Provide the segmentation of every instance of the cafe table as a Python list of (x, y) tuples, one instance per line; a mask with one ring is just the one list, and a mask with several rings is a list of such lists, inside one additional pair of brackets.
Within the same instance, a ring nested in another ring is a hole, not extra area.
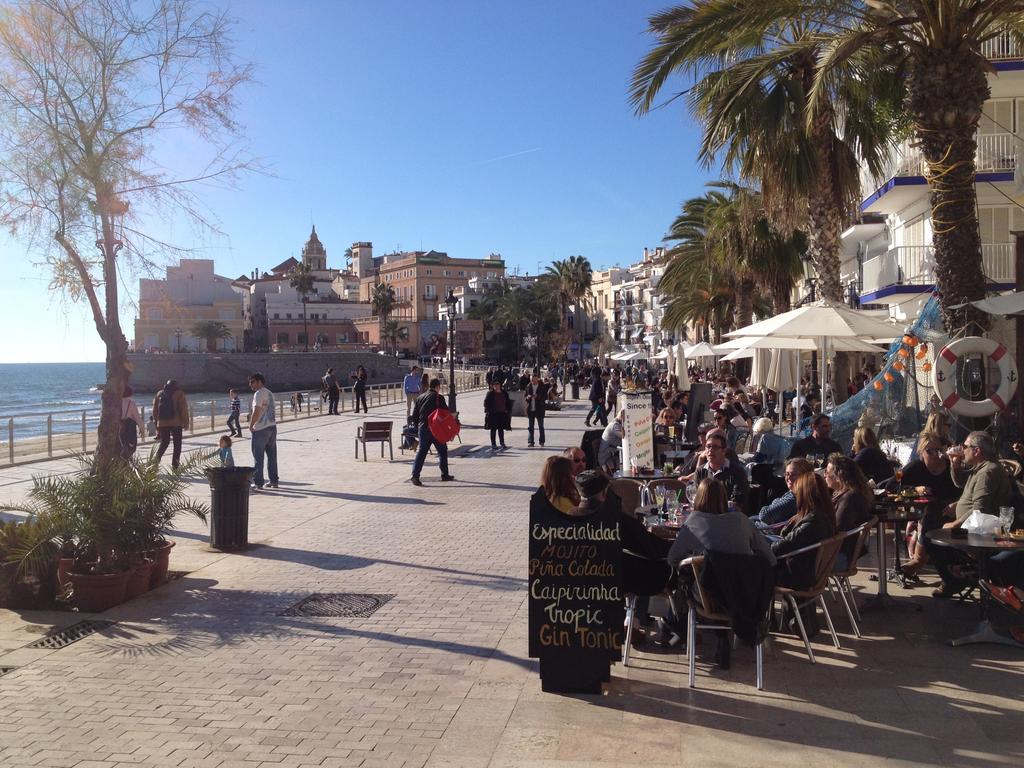
[[(907, 522), (920, 519), (927, 500), (898, 499), (888, 496), (880, 496), (875, 499), (874, 515), (877, 519), (876, 526), (877, 556), (877, 595), (865, 599), (862, 610), (873, 610), (894, 607), (900, 605), (888, 592), (889, 575), (887, 551), (887, 539), (885, 528), (888, 523), (893, 523), (894, 531), (894, 571), (898, 573), (900, 566), (899, 551), (900, 527)], [(918, 613), (922, 610), (921, 606), (901, 606), (909, 607)]]
[[(988, 565), (990, 558), (1001, 552), (1012, 551), (1024, 551), (1024, 541), (1009, 539), (1000, 535), (969, 533), (965, 536), (956, 536), (952, 529), (943, 528), (931, 531), (928, 535), (930, 541), (939, 546), (956, 549), (972, 556), (977, 563), (979, 581), (988, 579)], [(1020, 643), (996, 631), (989, 619), (991, 596), (982, 588), (979, 604), (979, 622), (971, 633), (965, 636), (951, 640), (950, 645), (955, 646), (979, 643), (989, 643), (1024, 648), (1024, 643)]]

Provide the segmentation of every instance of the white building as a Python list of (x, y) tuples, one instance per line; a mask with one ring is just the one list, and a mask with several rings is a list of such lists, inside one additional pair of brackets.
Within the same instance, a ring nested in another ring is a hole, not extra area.
[(612, 288), (614, 307), (614, 318), (613, 339), (619, 346), (630, 349), (644, 349), (652, 355), (668, 344), (674, 343), (675, 337), (671, 331), (662, 329), (661, 324), (664, 313), (664, 306), (657, 289), (661, 277), (664, 273), (665, 251), (663, 247), (651, 249), (644, 248), (642, 260), (628, 267), (628, 275), (617, 285)]
[[(889, 304), (896, 318), (913, 317), (932, 291), (935, 283), (930, 202), (924, 157), (908, 139), (895, 152), (880, 179), (871, 178), (865, 167), (861, 179), (863, 192), (859, 220), (843, 233), (842, 279), (849, 295), (858, 297), (861, 304)], [(1015, 281), (1013, 231), (1024, 230), (1024, 210), (1015, 204), (1014, 180), (1018, 142), (1013, 134), (1024, 135), (1024, 52), (1008, 37), (998, 37), (986, 43), (985, 52), (995, 70), (989, 77), (992, 98), (986, 102), (978, 133), (976, 192), (983, 253), (983, 269), (992, 290), (1011, 289)]]

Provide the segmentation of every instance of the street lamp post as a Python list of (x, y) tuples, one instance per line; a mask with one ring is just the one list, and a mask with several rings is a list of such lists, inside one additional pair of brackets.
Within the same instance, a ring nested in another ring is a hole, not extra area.
[(181, 349), (181, 337), (183, 332), (181, 328), (175, 328), (176, 344), (176, 349), (175, 351), (180, 353)]
[(445, 302), (447, 307), (448, 315), (448, 330), (449, 334), (448, 343), (449, 365), (449, 394), (448, 407), (451, 412), (457, 413), (456, 400), (455, 369), (455, 313), (457, 304), (457, 300), (451, 288), (449, 289)]

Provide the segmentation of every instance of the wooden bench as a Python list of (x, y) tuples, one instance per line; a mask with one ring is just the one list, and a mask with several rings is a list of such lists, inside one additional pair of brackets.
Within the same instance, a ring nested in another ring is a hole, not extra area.
[(393, 461), (392, 429), (393, 421), (367, 421), (357, 428), (357, 434), (355, 440), (355, 456), (358, 460), (359, 446), (361, 442), (363, 449), (364, 463), (367, 459), (366, 444), (370, 442), (380, 443), (381, 449), (381, 457), (384, 458), (384, 444), (387, 443), (391, 461)]

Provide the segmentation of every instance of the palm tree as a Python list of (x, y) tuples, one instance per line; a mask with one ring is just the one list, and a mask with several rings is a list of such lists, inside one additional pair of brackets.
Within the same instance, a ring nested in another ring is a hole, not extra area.
[(408, 327), (400, 324), (398, 320), (388, 320), (384, 322), (382, 339), (388, 341), (390, 345), (385, 348), (392, 353), (397, 353), (399, 341), (407, 339), (409, 334)]
[(371, 293), (371, 308), (374, 314), (378, 317), (380, 325), (380, 334), (382, 345), (384, 345), (384, 326), (387, 321), (390, 314), (393, 310), (396, 298), (393, 287), (382, 283), (378, 283), (374, 287)]
[(515, 347), (515, 361), (522, 360), (521, 355), (523, 332), (529, 327), (537, 309), (535, 300), (530, 291), (522, 289), (512, 289), (506, 291), (497, 305), (493, 314), (493, 320), (495, 324), (511, 331), (514, 335)]
[(991, 67), (982, 54), (983, 43), (1004, 33), (1018, 45), (1024, 44), (1024, 0), (916, 0), (854, 3), (825, 0), (780, 3), (770, 0), (763, 4), (790, 15), (805, 13), (821, 21), (823, 54), (811, 95), (812, 106), (825, 99), (829, 91), (863, 76), (866, 67), (876, 66), (880, 60), (889, 69), (906, 75), (906, 96), (904, 105), (916, 142), (928, 164), (936, 280), (946, 327), (951, 332), (974, 322), (986, 327), (989, 317), (968, 303), (985, 297), (986, 285), (977, 213), (976, 172), (976, 136), (985, 101), (991, 96), (988, 78)]
[(232, 334), (227, 325), (222, 322), (213, 320), (200, 320), (193, 324), (190, 330), (193, 337), (198, 338), (205, 339), (207, 348), (207, 352), (216, 352), (217, 341), (219, 340), (232, 338)]
[(839, 302), (844, 298), (840, 278), (840, 234), (859, 195), (859, 170), (862, 159), (874, 171), (880, 170), (893, 133), (892, 109), (884, 108), (899, 98), (900, 90), (891, 70), (880, 68), (863, 71), (860, 79), (831, 80), (814, 101), (810, 98), (827, 23), (793, 14), (781, 19), (782, 10), (813, 3), (784, 0), (699, 0), (658, 13), (649, 19), (649, 30), (657, 37), (654, 47), (634, 69), (630, 96), (638, 114), (647, 113), (670, 76), (679, 72), (694, 76), (697, 82), (687, 94), (690, 110), (703, 126), (700, 158), (709, 165), (721, 154), (725, 168), (759, 185), (772, 218), (787, 230), (807, 222), (808, 251), (817, 269), (823, 296)]
[(304, 334), (304, 351), (309, 352), (308, 341), (308, 332), (306, 307), (308, 294), (312, 292), (314, 284), (314, 277), (311, 269), (309, 265), (305, 263), (300, 263), (293, 267), (289, 273), (289, 283), (300, 295), (302, 303)]
[[(579, 254), (564, 260), (556, 260), (547, 269), (543, 276), (544, 280), (543, 287), (556, 300), (560, 319), (560, 329), (566, 339), (571, 339), (568, 324), (569, 307), (574, 305), (578, 326), (582, 303), (586, 303), (592, 281), (592, 269), (588, 260)], [(580, 348), (582, 351), (582, 337), (580, 338)]]

